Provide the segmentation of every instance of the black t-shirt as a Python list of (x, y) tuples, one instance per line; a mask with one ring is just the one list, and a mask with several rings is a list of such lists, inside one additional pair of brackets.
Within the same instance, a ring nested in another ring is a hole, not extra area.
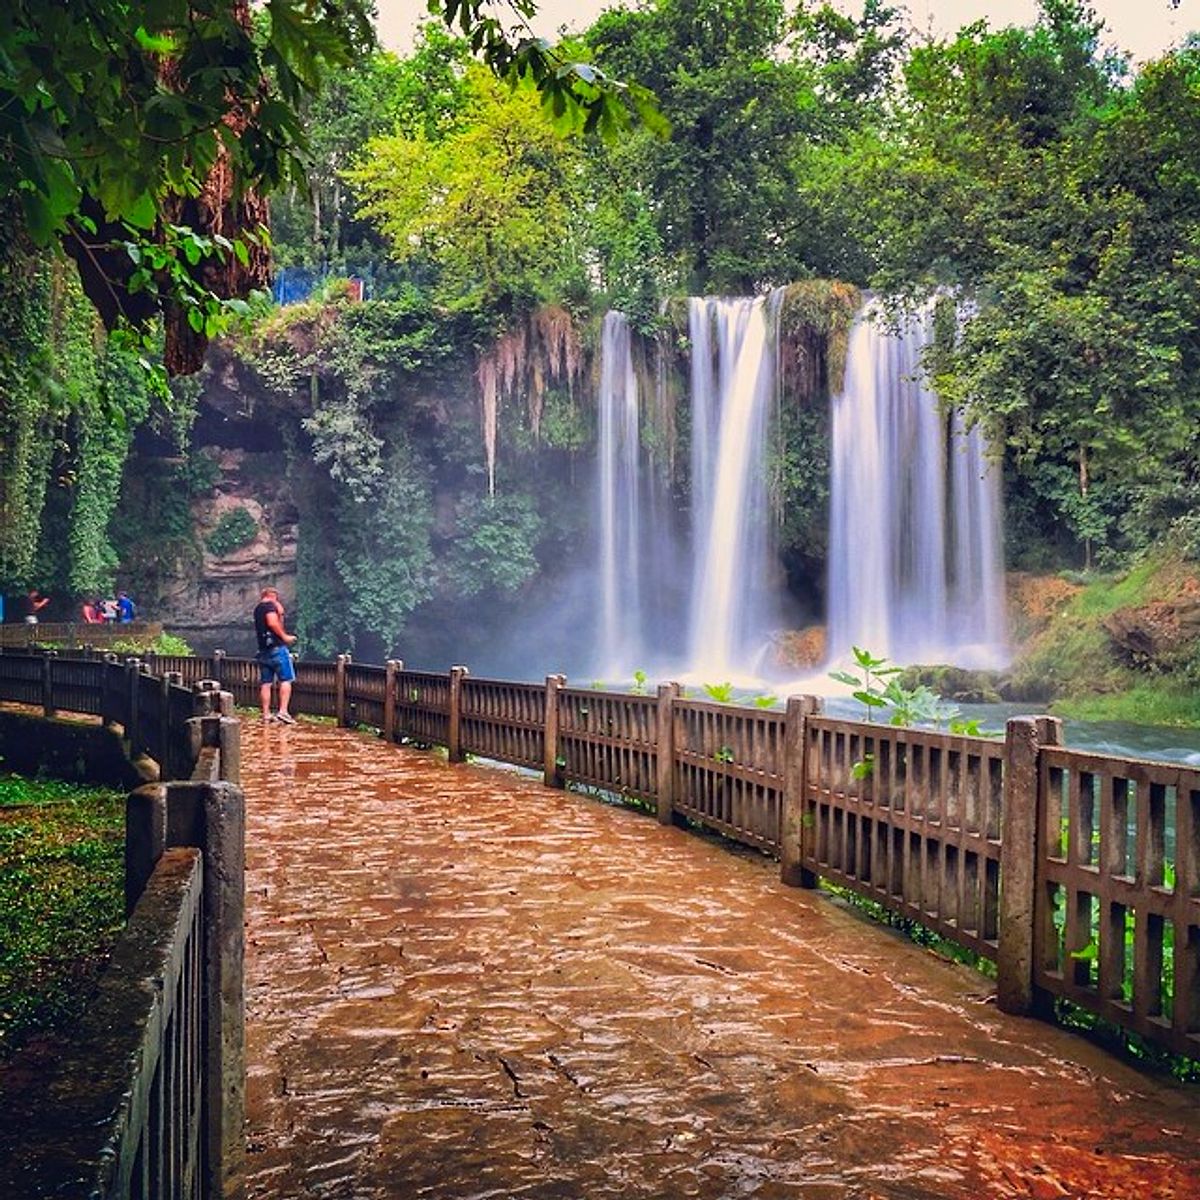
[(281, 645), (281, 641), (270, 629), (267, 624), (267, 614), (273, 611), (278, 614), (280, 610), (276, 602), (272, 600), (263, 600), (255, 607), (253, 616), (258, 649), (263, 652), (271, 650)]

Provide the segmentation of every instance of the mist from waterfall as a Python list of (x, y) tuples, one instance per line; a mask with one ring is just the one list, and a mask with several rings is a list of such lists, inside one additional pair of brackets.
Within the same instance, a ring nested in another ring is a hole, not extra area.
[(927, 382), (921, 363), (922, 351), (932, 338), (932, 306), (909, 320), (897, 333), (882, 328), (869, 307), (858, 315), (850, 334), (844, 386), (832, 404), (831, 499), (827, 640), (830, 661), (842, 660), (856, 644), (900, 663), (947, 663), (975, 667), (1001, 666), (1007, 660), (999, 471), (988, 461), (981, 429), (966, 430), (958, 414), (947, 417)]

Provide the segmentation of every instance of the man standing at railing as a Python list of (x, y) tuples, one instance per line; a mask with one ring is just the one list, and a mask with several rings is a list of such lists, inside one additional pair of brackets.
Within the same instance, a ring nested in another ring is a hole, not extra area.
[[(260, 668), (262, 717), (264, 721), (276, 720), (288, 724), (294, 724), (295, 720), (289, 712), (290, 693), (295, 675), (291, 657), (287, 647), (295, 643), (296, 637), (286, 632), (283, 623), (284, 610), (276, 588), (269, 586), (263, 588), (260, 601), (254, 610), (254, 623), (258, 649), (257, 658)], [(274, 681), (279, 683), (279, 710), (272, 718), (271, 710), (271, 692)]]

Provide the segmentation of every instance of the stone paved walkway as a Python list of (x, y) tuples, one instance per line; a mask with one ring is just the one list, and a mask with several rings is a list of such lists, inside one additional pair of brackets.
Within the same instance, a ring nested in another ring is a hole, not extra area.
[(507, 771), (446, 763), (357, 734), (305, 724), (292, 728), (251, 725), (243, 736), (248, 822), (249, 1197), (446, 1198), (801, 1198), (817, 1200), (1019, 1197), (1190, 1200), (1200, 1197), (1200, 1094), (1153, 1082), (1067, 1032), (997, 1013), (985, 979), (942, 961), (820, 896), (781, 887), (774, 864)]

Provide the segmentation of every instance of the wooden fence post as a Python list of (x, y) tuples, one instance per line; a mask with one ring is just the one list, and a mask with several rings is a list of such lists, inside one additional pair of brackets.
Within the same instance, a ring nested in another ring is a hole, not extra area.
[(339, 654), (335, 661), (335, 713), (337, 724), (342, 727), (347, 726), (347, 705), (346, 686), (347, 666), (351, 657), (347, 654)]
[(107, 652), (102, 655), (103, 662), (101, 678), (101, 723), (106, 727), (111, 727), (116, 721), (116, 707), (113, 701), (114, 689), (113, 685), (117, 672), (114, 668), (119, 667), (119, 660), (117, 654)]
[(450, 668), (449, 679), (448, 756), (450, 762), (463, 762), (464, 758), (461, 748), (462, 683), (469, 671), (465, 666), (454, 666)]
[(680, 694), (680, 685), (674, 681), (659, 684), (657, 691), (656, 772), (656, 790), (657, 816), (659, 823), (666, 825), (672, 824), (674, 795), (675, 725), (674, 701)]
[(1040, 747), (1062, 744), (1062, 723), (1054, 717), (1016, 717), (1007, 721), (1001, 830), (1000, 871), (1000, 902), (997, 963), (997, 997), (1000, 1010), (1024, 1016), (1034, 1012), (1035, 1000), (1033, 982), (1036, 919), (1039, 909), (1036, 879), (1042, 844), (1042, 816), (1046, 799), (1040, 789)]
[(58, 652), (52, 650), (45, 650), (43, 654), (41, 665), (41, 682), (42, 704), (45, 718), (53, 718), (56, 714), (53, 690), (52, 663)]
[(543, 780), (546, 787), (563, 788), (563, 777), (558, 755), (558, 705), (559, 695), (566, 681), (563, 674), (552, 674), (545, 677), (544, 752)]
[(784, 746), (784, 789), (779, 836), (781, 848), (781, 880), (785, 885), (815, 888), (818, 882), (816, 874), (802, 866), (811, 840), (805, 826), (805, 789), (807, 773), (807, 718), (820, 712), (820, 702), (817, 697), (805, 695), (789, 697), (786, 704)]
[(140, 734), (140, 686), (141, 662), (136, 658), (126, 658), (126, 688), (128, 708), (128, 721), (125, 728), (125, 737), (129, 744), (130, 757), (136, 757), (141, 753)]
[(388, 659), (385, 664), (384, 719), (383, 737), (390, 742), (396, 742), (395, 720), (397, 694), (397, 675), (404, 669), (402, 660)]
[(182, 675), (177, 672), (164, 672), (159, 680), (159, 721), (160, 743), (163, 761), (159, 763), (161, 779), (165, 781), (178, 777), (174, 772), (176, 755), (172, 752), (171, 739), (170, 689), (172, 685), (182, 686)]

